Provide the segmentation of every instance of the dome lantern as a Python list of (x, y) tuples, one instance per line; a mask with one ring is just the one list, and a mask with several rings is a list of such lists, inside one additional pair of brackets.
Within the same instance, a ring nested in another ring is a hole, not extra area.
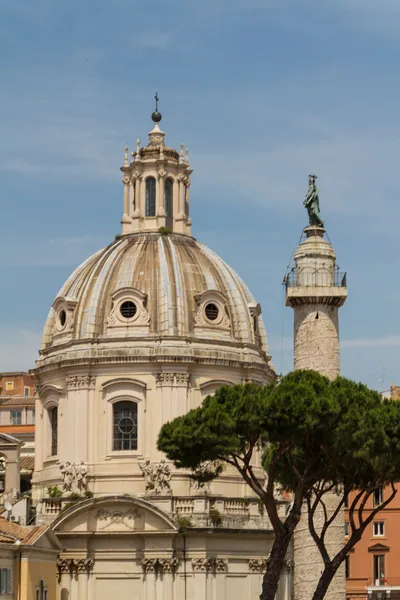
[(179, 152), (165, 145), (165, 134), (159, 126), (162, 116), (158, 109), (158, 94), (156, 94), (156, 108), (151, 117), (154, 125), (149, 134), (149, 140), (147, 145), (142, 147), (137, 143), (136, 152), (132, 154), (132, 161), (128, 163), (126, 149), (124, 163), (121, 169), (123, 173), (124, 195), (122, 225), (122, 235), (127, 235), (132, 233), (157, 231), (163, 227), (175, 232), (190, 235), (191, 225), (189, 214), (189, 198), (190, 176), (192, 172), (190, 167), (188, 150)]

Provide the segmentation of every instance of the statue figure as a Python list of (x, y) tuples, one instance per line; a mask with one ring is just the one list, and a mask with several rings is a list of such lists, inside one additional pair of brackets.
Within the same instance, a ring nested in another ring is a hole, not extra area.
[(76, 483), (77, 487), (80, 492), (83, 492), (87, 490), (87, 476), (88, 470), (86, 466), (83, 461), (81, 461), (80, 465), (75, 468), (76, 474)]
[(323, 227), (323, 222), (320, 213), (318, 189), (315, 182), (317, 177), (314, 175), (309, 175), (309, 186), (306, 197), (303, 203), (307, 210), (309, 218), (309, 225), (312, 226)]
[(170, 483), (171, 479), (171, 472), (170, 468), (166, 463), (163, 458), (160, 463), (156, 467), (155, 475), (156, 487), (156, 493), (160, 493), (165, 492), (170, 493), (171, 491)]
[(146, 492), (155, 492), (155, 477), (153, 472), (153, 468), (150, 460), (146, 460), (145, 463), (138, 463), (141, 470), (145, 480), (145, 488)]
[(70, 492), (72, 490), (72, 486), (74, 477), (74, 469), (72, 464), (68, 461), (64, 464), (60, 464), (60, 469), (62, 480), (62, 490), (66, 492)]

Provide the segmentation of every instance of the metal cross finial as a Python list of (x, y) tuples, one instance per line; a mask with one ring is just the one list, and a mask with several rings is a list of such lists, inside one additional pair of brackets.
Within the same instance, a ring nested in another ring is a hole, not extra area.
[(155, 97), (154, 97), (156, 101), (156, 109), (154, 110), (158, 111), (158, 103), (159, 99), (158, 94), (156, 91)]

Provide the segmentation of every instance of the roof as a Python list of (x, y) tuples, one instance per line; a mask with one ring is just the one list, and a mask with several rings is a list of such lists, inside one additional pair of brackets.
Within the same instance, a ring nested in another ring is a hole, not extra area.
[[(216, 254), (190, 236), (181, 234), (138, 233), (119, 237), (111, 244), (88, 259), (74, 271), (61, 289), (47, 319), (43, 338), (42, 355), (57, 351), (57, 345), (72, 341), (97, 339), (96, 341), (123, 339), (144, 339), (166, 337), (200, 340), (204, 343), (223, 340), (229, 343), (253, 346), (259, 362), (267, 363), (268, 348), (266, 334), (258, 305), (241, 278)], [(113, 313), (113, 307), (120, 301), (118, 295), (128, 290), (137, 292), (138, 314), (133, 323), (122, 323), (118, 330), (115, 320), (119, 319), (119, 313)], [(210, 294), (215, 292), (220, 300), (219, 322), (204, 322), (199, 311), (199, 303), (206, 292)], [(58, 315), (63, 313), (64, 324), (60, 324)], [(65, 314), (69, 320), (65, 325)]]
[(20, 541), (25, 545), (33, 545), (40, 536), (48, 527), (47, 525), (34, 526), (32, 527), (19, 525), (0, 516), (0, 542), (13, 544), (16, 541)]
[(0, 397), (0, 409), (4, 407), (15, 406), (26, 407), (31, 406), (35, 406), (35, 396), (30, 396), (16, 395), (14, 396), (4, 396)]
[(22, 456), (20, 459), (20, 468), (26, 470), (33, 471), (34, 469), (35, 460), (34, 456)]
[(10, 377), (27, 376), (31, 377), (30, 373), (28, 372), (0, 372), (0, 378), (5, 377)]

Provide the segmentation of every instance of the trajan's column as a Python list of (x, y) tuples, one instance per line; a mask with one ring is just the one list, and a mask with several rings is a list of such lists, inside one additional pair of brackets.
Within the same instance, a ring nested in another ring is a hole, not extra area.
[[(335, 253), (331, 243), (324, 238), (325, 230), (320, 214), (318, 191), (316, 184), (316, 175), (309, 175), (309, 187), (304, 204), (308, 212), (309, 224), (304, 230), (304, 238), (299, 245), (294, 255), (294, 266), (285, 279), (286, 287), (286, 305), (294, 308), (294, 369), (312, 369), (333, 379), (340, 374), (340, 365), (338, 310), (344, 303), (347, 297), (346, 277), (338, 272)], [(294, 537), (294, 600), (310, 600), (316, 588), (323, 566), (322, 558), (308, 531), (306, 511), (304, 511)], [(342, 547), (344, 539), (344, 529), (343, 512), (337, 517), (328, 530), (327, 543), (329, 554), (333, 556)], [(344, 566), (338, 572), (331, 584), (326, 596), (327, 600), (345, 600), (345, 576)], [(328, 509), (337, 506), (337, 496), (333, 495), (329, 498), (324, 498)]]

